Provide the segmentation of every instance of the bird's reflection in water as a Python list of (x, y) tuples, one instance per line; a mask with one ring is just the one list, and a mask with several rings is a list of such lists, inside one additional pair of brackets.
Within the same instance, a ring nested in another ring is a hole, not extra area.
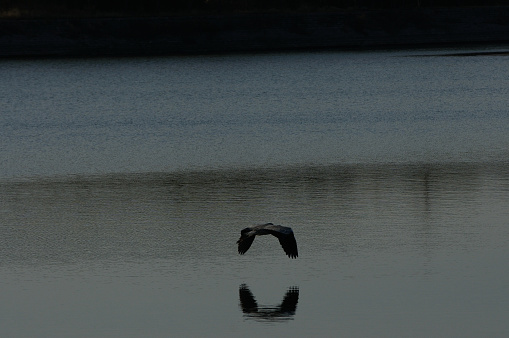
[(245, 317), (249, 319), (253, 319), (259, 321), (267, 321), (271, 322), (291, 320), (295, 314), (299, 296), (299, 287), (289, 287), (281, 304), (274, 306), (258, 306), (258, 305), (252, 293), (246, 284), (240, 284), (239, 291), (240, 305)]

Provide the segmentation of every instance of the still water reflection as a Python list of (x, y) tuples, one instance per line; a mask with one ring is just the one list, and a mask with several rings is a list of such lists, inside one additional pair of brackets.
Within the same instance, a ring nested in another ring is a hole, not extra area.
[[(509, 58), (503, 55), (428, 57), (445, 51), (395, 51), (360, 53), (307, 53), (179, 58), (67, 60), (13, 60), (0, 62), (0, 279), (0, 335), (8, 337), (124, 337), (213, 336), (504, 337), (509, 334), (509, 272), (506, 268), (509, 257), (509, 116)], [(243, 227), (268, 222), (291, 226), (299, 243), (299, 258), (286, 258), (276, 241), (256, 241), (245, 255), (238, 255), (236, 242)]]
[[(2, 331), (8, 336), (66, 336), (76, 333), (86, 336), (201, 335), (212, 332), (225, 335), (300, 334), (381, 336), (404, 335), (426, 336), (444, 333), (449, 336), (475, 336), (487, 332), (497, 336), (507, 331), (509, 273), (504, 268), (509, 257), (509, 168), (505, 163), (474, 164), (436, 164), (404, 165), (345, 165), (272, 169), (84, 176), (1, 183), (0, 272), (2, 276), (1, 304)], [(236, 254), (236, 243), (241, 229), (247, 225), (270, 221), (292, 226), (299, 242), (299, 259), (288, 259), (273, 241), (256, 241), (244, 256)]]
[(248, 286), (242, 283), (239, 288), (239, 293), (240, 305), (246, 318), (261, 321), (275, 322), (278, 321), (290, 320), (295, 314), (299, 297), (299, 287), (289, 287), (281, 303), (275, 306), (259, 306)]

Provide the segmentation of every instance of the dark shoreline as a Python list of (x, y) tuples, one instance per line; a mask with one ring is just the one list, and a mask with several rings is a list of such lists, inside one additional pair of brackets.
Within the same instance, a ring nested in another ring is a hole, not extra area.
[(394, 48), (435, 47), (467, 45), (500, 44), (509, 43), (509, 7), (453, 8), (438, 8), (395, 10), (353, 10), (317, 13), (258, 13), (254, 14), (119, 18), (22, 19), (0, 19), (0, 58), (33, 57), (79, 57), (187, 55), (292, 51), (305, 50), (348, 50)]

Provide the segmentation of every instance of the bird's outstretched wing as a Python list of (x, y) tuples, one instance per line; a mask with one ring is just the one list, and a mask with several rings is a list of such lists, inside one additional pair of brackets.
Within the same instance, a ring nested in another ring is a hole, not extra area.
[(298, 257), (298, 252), (296, 240), (294, 236), (293, 232), (286, 234), (280, 234), (276, 235), (282, 247), (285, 252), (290, 258), (294, 258)]
[(253, 295), (249, 289), (245, 284), (242, 284), (240, 288), (239, 289), (239, 296), (242, 309), (243, 313), (250, 313), (257, 312), (258, 310), (258, 306), (256, 301)]
[(283, 313), (294, 314), (296, 310), (299, 297), (299, 291), (298, 287), (292, 287), (287, 291), (283, 300), (280, 306), (280, 310), (282, 314)]
[(250, 235), (245, 235), (247, 234), (243, 233), (242, 234), (238, 241), (237, 242), (238, 246), (238, 250), (239, 254), (243, 254), (248, 251), (248, 250), (252, 244), (256, 236), (254, 234)]

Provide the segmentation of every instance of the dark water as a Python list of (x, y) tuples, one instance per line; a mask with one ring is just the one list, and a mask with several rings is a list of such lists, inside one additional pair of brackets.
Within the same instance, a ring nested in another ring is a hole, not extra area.
[(507, 109), (509, 102), (508, 55), (458, 57), (422, 57), (432, 51), (397, 52), (292, 54), (182, 58), (65, 60), (47, 61), (3, 61), (1, 66), (0, 97), (2, 103), (0, 167), (1, 178), (82, 174), (158, 172), (195, 169), (281, 166), (387, 162), (404, 162), (499, 161), (507, 159), (509, 143)]
[[(0, 165), (0, 333), (7, 337), (46, 336), (289, 336), (346, 336), (379, 337), (410, 336), (501, 337), (509, 334), (509, 270), (509, 174), (508, 57), (500, 55), (457, 57), (419, 57), (448, 51), (297, 54), (109, 60), (2, 61), (1, 68)], [(244, 257), (237, 254), (235, 242), (244, 226), (268, 221), (293, 227), (299, 247), (299, 258), (288, 259), (275, 238), (259, 237)]]

